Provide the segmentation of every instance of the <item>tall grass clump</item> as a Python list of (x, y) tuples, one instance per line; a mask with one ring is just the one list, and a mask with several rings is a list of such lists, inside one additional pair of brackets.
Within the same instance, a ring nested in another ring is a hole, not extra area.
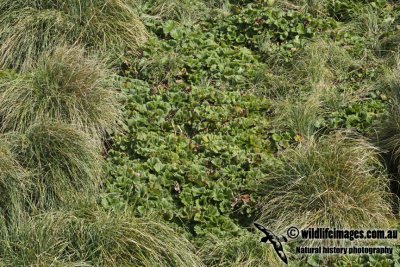
[(282, 154), (282, 163), (264, 183), (265, 195), (262, 207), (261, 221), (265, 223), (278, 233), (284, 233), (288, 227), (294, 224), (299, 228), (318, 227), (328, 227), (342, 229), (381, 227), (387, 226), (391, 215), (391, 203), (387, 177), (383, 172), (377, 149), (365, 140), (361, 138), (350, 137), (348, 133), (338, 132), (331, 135), (323, 137), (318, 140), (312, 139), (295, 148), (289, 149)]
[(127, 213), (108, 213), (95, 206), (83, 206), (55, 211), (51, 211), (31, 217), (27, 220), (23, 221), (11, 228), (7, 237), (1, 240), (0, 257), (8, 266), (130, 266), (158, 266), (173, 267), (202, 266), (191, 245), (184, 237), (164, 224), (146, 219), (139, 219), (131, 216)]
[(289, 98), (278, 102), (277, 107), (277, 112), (278, 114), (275, 120), (275, 124), (280, 128), (294, 131), (294, 132), (302, 137), (309, 138), (316, 134), (319, 129), (322, 118), (323, 112), (324, 112), (321, 105), (321, 101), (316, 97), (310, 97), (303, 102), (299, 103), (300, 102)]
[(63, 43), (71, 45), (79, 44), (90, 50), (103, 52), (112, 57), (120, 57), (125, 51), (137, 49), (147, 38), (146, 30), (135, 11), (133, 1), (121, 0), (89, 0), (85, 1), (75, 0), (62, 1), (58, 0), (1, 0), (0, 5), (0, 68), (12, 68), (24, 70), (31, 66), (42, 53), (53, 49)]
[(6, 222), (10, 223), (24, 213), (25, 209), (25, 205), (28, 200), (29, 192), (29, 187), (30, 185), (28, 175), (24, 168), (19, 164), (6, 141), (4, 140), (0, 140), (0, 229), (2, 223)]
[(202, 1), (194, 0), (196, 1), (182, 0), (138, 0), (137, 5), (139, 10), (150, 15), (155, 19), (164, 21), (171, 20), (175, 20), (183, 24), (189, 25), (195, 23), (199, 20), (207, 17), (211, 11), (206, 4), (206, 1)]
[(326, 0), (292, 0), (288, 1), (277, 1), (277, 4), (285, 8), (298, 10), (304, 12), (308, 12), (316, 16), (324, 17), (325, 16), (329, 13), (329, 4), (330, 2)]
[(102, 161), (100, 154), (99, 143), (83, 132), (75, 129), (73, 125), (69, 125), (56, 122), (41, 122), (30, 126), (24, 134), (7, 134), (6, 139), (10, 141), (12, 149), (21, 165), (30, 171), (32, 184), (30, 187), (32, 198), (32, 202), (37, 208), (42, 209), (62, 205), (79, 196), (95, 196), (101, 183), (102, 165)]
[(343, 79), (353, 67), (357, 66), (357, 62), (353, 59), (346, 49), (342, 47), (337, 43), (331, 42), (321, 39), (317, 39), (311, 43), (300, 53), (296, 57), (295, 66), (297, 70), (297, 73), (306, 78), (306, 81), (315, 85), (322, 82), (322, 83), (337, 81)]
[(294, 95), (295, 97), (303, 91), (313, 92), (318, 94), (328, 90), (337, 90), (336, 85), (340, 83), (346, 76), (358, 66), (359, 62), (353, 58), (346, 49), (342, 47), (337, 43), (333, 42), (329, 42), (323, 39), (316, 39), (309, 43), (301, 50), (294, 54), (293, 58), (290, 64), (283, 62), (280, 57), (272, 57), (266, 61), (271, 67), (264, 71), (264, 89), (269, 97), (279, 98), (283, 98)]
[(26, 73), (5, 76), (0, 78), (0, 114), (2, 121), (0, 128), (3, 132), (12, 131), (23, 132), (31, 125), (42, 119), (49, 119), (74, 124), (81, 129), (103, 135), (106, 130), (116, 127), (119, 114), (118, 95), (108, 80), (110, 76), (101, 63), (95, 59), (87, 58), (83, 49), (75, 47), (67, 47), (63, 46), (50, 53), (47, 53), (40, 57), (39, 61), (33, 69)]
[(271, 245), (259, 242), (262, 235), (256, 235), (249, 233), (245, 233), (237, 237), (225, 238), (210, 238), (203, 243), (199, 253), (199, 254), (207, 266), (222, 267), (248, 267), (271, 266), (284, 266), (283, 262), (278, 257)]
[(399, 51), (400, 45), (399, 47), (400, 41), (400, 32), (399, 30), (395, 32), (394, 32), (387, 36), (383, 38), (382, 38), (378, 41), (379, 43), (377, 51), (380, 56), (384, 57), (385, 61), (388, 62), (392, 62), (393, 64), (393, 58), (395, 58)]
[(399, 73), (400, 69), (400, 61), (397, 57), (395, 64), (392, 69), (388, 70), (383, 78), (378, 81), (377, 88), (387, 94), (390, 100), (388, 110), (388, 116), (381, 124), (377, 132), (377, 143), (385, 153), (389, 164), (397, 176), (400, 175), (400, 77)]

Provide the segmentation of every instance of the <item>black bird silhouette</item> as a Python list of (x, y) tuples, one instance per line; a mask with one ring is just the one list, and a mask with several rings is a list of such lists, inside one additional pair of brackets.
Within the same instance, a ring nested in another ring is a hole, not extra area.
[(268, 243), (266, 242), (270, 241), (274, 248), (276, 252), (280, 258), (284, 263), (288, 264), (288, 260), (283, 250), (283, 245), (282, 247), (281, 241), (283, 242), (287, 242), (287, 241), (286, 237), (282, 236), (281, 239), (279, 238), (273, 233), (271, 231), (267, 229), (263, 226), (257, 223), (254, 223), (255, 226), (266, 235), (266, 236), (261, 239), (261, 242)]

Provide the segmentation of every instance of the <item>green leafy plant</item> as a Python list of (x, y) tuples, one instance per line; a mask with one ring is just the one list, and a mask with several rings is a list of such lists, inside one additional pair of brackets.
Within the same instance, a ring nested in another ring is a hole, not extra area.
[(264, 4), (255, 3), (246, 5), (244, 8), (240, 8), (237, 13), (231, 16), (213, 18), (212, 22), (215, 26), (211, 32), (225, 43), (245, 46), (260, 53), (265, 57), (279, 56), (284, 59), (292, 57), (294, 51), (302, 47), (308, 40), (314, 37), (317, 33), (330, 30), (336, 27), (336, 22), (332, 19), (328, 17), (320, 18), (315, 18), (312, 14), (293, 9), (286, 10), (273, 6), (272, 7)]
[(244, 47), (231, 46), (219, 43), (219, 40), (211, 33), (203, 32), (198, 26), (184, 27), (173, 21), (167, 21), (161, 27), (161, 31), (160, 35), (166, 40), (151, 38), (145, 47), (143, 47), (142, 57), (132, 60), (128, 58), (127, 60), (133, 63), (126, 72), (137, 78), (162, 86), (177, 82), (183, 82), (194, 85), (203, 84), (215, 84), (219, 86), (226, 84), (235, 88), (242, 87), (246, 88), (253, 82), (255, 73), (261, 65), (258, 61), (257, 56), (248, 49)]
[(262, 177), (275, 162), (269, 147), (267, 114), (269, 107), (267, 100), (251, 95), (245, 95), (238, 92), (226, 92), (210, 87), (194, 87), (188, 92), (184, 86), (177, 86), (152, 94), (148, 85), (140, 81), (127, 79), (120, 84), (126, 94), (124, 127), (127, 133), (115, 137), (115, 146), (109, 153), (108, 158), (111, 164), (109, 169), (110, 179), (107, 184), (109, 194), (103, 201), (103, 205), (110, 208), (122, 208), (127, 205), (134, 205), (137, 214), (143, 215), (151, 211), (158, 211), (167, 219), (184, 225), (199, 236), (210, 232), (219, 235), (227, 235), (238, 231), (237, 221), (247, 224), (253, 212), (256, 200), (252, 193), (253, 189), (253, 181)]
[[(389, 183), (379, 157), (380, 152), (362, 137), (353, 138), (336, 130), (346, 128), (350, 133), (369, 135), (386, 112), (387, 102), (385, 92), (373, 86), (384, 72), (384, 57), (377, 57), (376, 46), (379, 40), (393, 34), (399, 16), (394, 4), (384, 1), (345, 0), (325, 1), (240, 1), (227, 2), (224, 12), (200, 9), (196, 15), (186, 2), (166, 1), (147, 1), (141, 5), (142, 17), (151, 33), (150, 41), (141, 47), (139, 56), (126, 55), (120, 74), (127, 77), (118, 82), (124, 97), (123, 131), (113, 137), (114, 145), (107, 155), (109, 178), (106, 183), (107, 192), (102, 199), (102, 205), (108, 209), (123, 210), (131, 207), (137, 216), (145, 216), (153, 212), (190, 232), (194, 244), (202, 248), (201, 256), (209, 266), (255, 266), (280, 264), (248, 233), (244, 233), (261, 209), (273, 220), (277, 229), (299, 217), (304, 226), (311, 222), (316, 225), (333, 222), (338, 226), (355, 228), (385, 225), (392, 217)], [(358, 260), (336, 257), (327, 263), (316, 257), (294, 257), (290, 264), (297, 266), (380, 264), (392, 263), (392, 258), (374, 257)], [(203, 1), (191, 1), (192, 7), (203, 6)], [(281, 198), (274, 199), (272, 194), (282, 194)], [(187, 21), (195, 17), (196, 25)], [(373, 216), (372, 224), (362, 223), (369, 220)], [(262, 208), (271, 207), (271, 214)]]

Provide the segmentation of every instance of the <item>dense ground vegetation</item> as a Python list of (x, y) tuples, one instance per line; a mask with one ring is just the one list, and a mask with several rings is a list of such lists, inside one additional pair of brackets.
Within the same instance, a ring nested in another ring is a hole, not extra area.
[[(278, 266), (282, 264), (271, 246), (259, 242), (260, 235), (252, 225), (256, 220), (282, 235), (288, 227), (395, 228), (399, 226), (400, 86), (399, 68), (400, 6), (392, 1), (376, 0), (294, 0), (290, 1), (208, 0), (158, 0), (142, 1), (112, 0), (66, 1), (44, 0), (16, 1), (0, 0), (0, 266), (235, 266), (239, 267)], [(316, 255), (304, 257), (293, 252), (296, 241), (284, 244), (290, 266), (399, 266), (400, 260), (399, 243), (385, 244), (395, 248), (393, 255), (383, 256), (375, 255), (323, 257)]]
[[(148, 42), (141, 48), (139, 57), (125, 57), (120, 74), (124, 78), (120, 80), (125, 96), (123, 134), (114, 136), (114, 144), (108, 155), (110, 178), (107, 183), (108, 193), (102, 201), (103, 207), (115, 209), (133, 209), (139, 217), (154, 212), (189, 231), (192, 241), (205, 251), (213, 251), (204, 257), (206, 264), (222, 266), (273, 266), (279, 264), (267, 250), (258, 257), (245, 245), (253, 220), (261, 220), (280, 232), (296, 221), (300, 226), (327, 225), (339, 227), (395, 227), (392, 205), (396, 198), (391, 193), (389, 175), (380, 156), (398, 151), (396, 137), (381, 123), (386, 123), (397, 129), (393, 121), (385, 121), (391, 105), (397, 106), (386, 81), (396, 87), (395, 63), (391, 59), (397, 50), (394, 39), (397, 34), (398, 6), (385, 1), (244, 1), (196, 2), (196, 7), (172, 1), (148, 1), (138, 4), (144, 22), (150, 33)], [(398, 255), (384, 260), (377, 258), (338, 259), (335, 264), (393, 264)], [(334, 264), (311, 257), (294, 264)], [(243, 242), (232, 250), (220, 251), (217, 247), (233, 242)]]

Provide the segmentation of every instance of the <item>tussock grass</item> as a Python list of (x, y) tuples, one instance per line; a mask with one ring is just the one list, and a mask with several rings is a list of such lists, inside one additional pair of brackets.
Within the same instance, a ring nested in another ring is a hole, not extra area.
[[(397, 43), (393, 43), (393, 41), (399, 41), (395, 38), (393, 39), (385, 37), (383, 39), (382, 36), (386, 36), (393, 31), (392, 27), (393, 27), (394, 18), (388, 17), (382, 18), (382, 14), (375, 8), (370, 5), (366, 5), (364, 6), (360, 6), (357, 14), (354, 14), (352, 19), (346, 25), (340, 27), (342, 32), (352, 32), (352, 34), (365, 37), (364, 57), (371, 57), (375, 54), (376, 55), (383, 55), (390, 51), (397, 46)], [(387, 58), (388, 62), (391, 59)], [(384, 35), (381, 33), (385, 33)]]
[(355, 30), (369, 38), (371, 40), (376, 40), (378, 36), (379, 36), (384, 32), (388, 32), (389, 30), (388, 26), (390, 26), (386, 23), (382, 23), (382, 18), (380, 18), (376, 11), (370, 6), (366, 6), (361, 9), (360, 14), (356, 17), (355, 18), (353, 23), (357, 26)]
[(200, 12), (196, 12), (196, 8), (201, 7), (200, 10), (203, 9), (203, 13), (206, 6), (200, 1), (194, 1), (164, 0), (155, 0), (154, 3), (153, 14), (157, 14), (159, 16), (163, 19), (177, 19), (183, 21), (189, 21), (197, 18), (197, 20), (201, 16)]
[(328, 8), (329, 10), (329, 3), (331, 3), (327, 0), (291, 0), (289, 1), (277, 1), (277, 4), (283, 7), (284, 8), (297, 10), (305, 12), (309, 12), (314, 15), (319, 16), (325, 16), (329, 13)]
[(138, 0), (137, 3), (137, 7), (141, 12), (139, 13), (146, 13), (156, 19), (164, 21), (168, 20), (172, 20), (179, 21), (180, 23), (188, 25), (196, 23), (198, 20), (206, 18), (209, 14), (211, 10), (209, 8), (206, 1), (174, 0)]
[(75, 47), (59, 47), (54, 52), (44, 54), (39, 60), (35, 68), (27, 73), (0, 77), (0, 114), (2, 118), (1, 128), (3, 132), (10, 131), (24, 132), (30, 126), (42, 119), (51, 119), (73, 124), (86, 131), (96, 133), (101, 136), (105, 131), (116, 127), (119, 115), (118, 100), (118, 95), (107, 79), (109, 74), (101, 63), (94, 59), (86, 58), (83, 49)]
[(289, 149), (281, 156), (282, 163), (264, 183), (265, 197), (262, 206), (261, 220), (277, 232), (282, 233), (290, 226), (294, 224), (299, 228), (318, 227), (328, 227), (340, 229), (356, 229), (379, 227), (383, 228), (388, 225), (391, 216), (390, 195), (388, 188), (389, 181), (383, 171), (378, 155), (378, 150), (364, 139), (350, 137), (348, 133), (342, 132), (337, 132), (332, 135), (324, 137), (318, 140), (311, 139), (296, 148)]
[(267, 96), (279, 99), (285, 98), (289, 96), (296, 96), (301, 93), (298, 88), (311, 91), (314, 90), (314, 93), (320, 94), (319, 90), (328, 89), (334, 90), (336, 84), (340, 83), (351, 71), (361, 63), (353, 58), (346, 49), (337, 43), (331, 42), (321, 39), (317, 39), (310, 43), (303, 49), (296, 53), (290, 64), (283, 62), (281, 58), (269, 58), (267, 61), (269, 68), (264, 71), (263, 80)]
[(58, 206), (67, 203), (72, 199), (82, 196), (94, 196), (96, 193), (101, 182), (102, 166), (98, 142), (93, 139), (88, 135), (76, 129), (72, 126), (56, 122), (41, 122), (33, 125), (27, 129), (26, 133), (22, 134), (10, 134), (6, 135), (5, 139), (10, 141), (12, 150), (16, 155), (18, 161), (32, 173), (30, 190), (32, 195), (32, 204), (40, 209)]
[[(364, 83), (356, 90), (346, 87), (341, 86), (352, 71), (357, 71), (357, 64), (361, 62), (350, 55), (347, 50), (336, 43), (329, 43), (325, 40), (321, 39), (316, 39), (303, 50), (296, 54), (292, 66), (279, 65), (281, 74), (273, 78), (279, 82), (272, 87), (273, 95), (278, 96), (274, 104), (276, 108), (276, 117), (273, 124), (286, 130), (292, 130), (304, 137), (311, 137), (317, 134), (320, 129), (323, 130), (324, 122), (324, 118), (335, 112), (341, 111), (344, 107), (357, 102), (363, 99), (371, 89), (371, 82), (368, 81)], [(302, 92), (297, 88), (303, 88)]]
[(284, 99), (291, 94), (295, 95), (299, 93), (299, 88), (303, 82), (297, 75), (293, 75), (295, 71), (285, 63), (279, 62), (279, 59), (273, 59), (268, 62), (268, 67), (258, 70), (255, 77), (256, 78), (254, 83), (253, 88), (254, 93), (264, 95), (268, 98), (279, 99)]
[(385, 60), (386, 61), (390, 62), (391, 60), (390, 59), (399, 52), (400, 36), (400, 31), (398, 30), (390, 35), (379, 40), (378, 51), (378, 55), (386, 57)]
[(271, 266), (285, 266), (278, 257), (270, 244), (261, 243), (260, 239), (262, 235), (258, 235), (247, 233), (237, 237), (227, 238), (211, 238), (204, 243), (200, 249), (199, 254), (207, 266), (224, 267), (248, 267)]
[(0, 229), (3, 222), (11, 222), (20, 217), (24, 212), (25, 207), (24, 206), (29, 194), (29, 179), (26, 171), (17, 161), (14, 154), (11, 151), (9, 145), (4, 140), (0, 140)]
[(387, 118), (382, 123), (377, 130), (377, 143), (386, 154), (390, 165), (394, 168), (398, 175), (400, 174), (400, 104), (400, 77), (399, 73), (400, 69), (400, 59), (396, 57), (395, 64), (391, 69), (387, 69), (383, 78), (378, 81), (376, 90), (377, 89), (381, 90), (387, 94), (390, 99)]
[(358, 62), (350, 56), (347, 50), (336, 43), (328, 42), (322, 39), (317, 39), (311, 43), (300, 53), (296, 56), (296, 67), (297, 71), (301, 76), (306, 77), (307, 81), (312, 84), (317, 84), (321, 82), (326, 82), (335, 80), (339, 80), (349, 73), (352, 67), (357, 66)]
[(55, 211), (50, 211), (30, 218), (12, 227), (7, 238), (3, 238), (0, 250), (0, 258), (9, 266), (135, 266), (185, 267), (190, 266), (203, 266), (193, 252), (193, 248), (185, 238), (164, 224), (146, 219), (133, 218), (129, 213), (108, 213), (93, 205), (89, 206), (78, 207)]
[(386, 158), (395, 177), (400, 174), (400, 132), (400, 110), (392, 110), (390, 113), (390, 118), (382, 124), (378, 130), (377, 135), (377, 143), (380, 148), (384, 151), (387, 156)]
[(320, 100), (316, 97), (309, 97), (305, 102), (299, 103), (300, 102), (293, 99), (287, 99), (280, 101), (277, 105), (277, 112), (278, 114), (274, 122), (279, 128), (284, 129), (289, 129), (295, 131), (295, 133), (303, 137), (310, 138), (317, 133), (322, 116), (324, 113)]
[(24, 70), (30, 67), (43, 52), (53, 49), (61, 44), (80, 44), (88, 49), (102, 52), (115, 58), (123, 55), (124, 50), (134, 50), (147, 39), (147, 34), (144, 26), (135, 11), (132, 1), (124, 0), (89, 0), (85, 1), (75, 0), (62, 1), (58, 0), (1, 0), (0, 5), (0, 68), (7, 68), (12, 67), (20, 70)]

